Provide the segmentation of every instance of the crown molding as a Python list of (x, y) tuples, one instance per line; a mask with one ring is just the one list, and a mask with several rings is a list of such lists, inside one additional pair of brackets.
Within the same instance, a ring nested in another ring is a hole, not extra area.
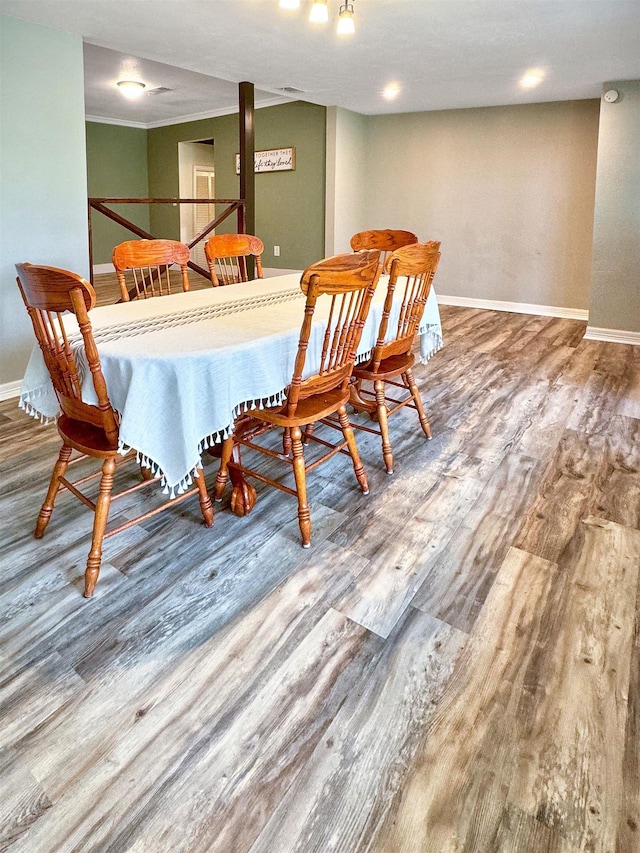
[[(168, 126), (239, 113), (239, 106), (232, 106), (173, 118), (149, 122), (140, 122), (89, 115), (85, 115), (85, 121), (90, 122), (129, 127), (148, 130)], [(278, 96), (255, 103), (255, 109), (260, 109), (292, 102), (291, 98)]]
[(128, 127), (147, 130), (147, 124), (141, 122), (137, 122), (119, 119), (89, 115), (85, 115), (85, 121), (87, 122), (111, 125)]

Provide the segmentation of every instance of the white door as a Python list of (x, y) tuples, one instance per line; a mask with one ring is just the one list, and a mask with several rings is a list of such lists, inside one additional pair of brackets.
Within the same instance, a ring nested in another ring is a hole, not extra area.
[[(204, 167), (196, 165), (193, 171), (193, 183), (194, 193), (193, 198), (202, 199), (215, 199), (215, 193), (214, 170), (209, 167)], [(193, 228), (192, 232), (193, 236), (200, 232), (215, 216), (215, 204), (193, 204)], [(207, 267), (204, 251), (204, 242), (215, 232), (210, 232), (205, 240), (193, 247), (191, 255), (194, 261), (206, 269)]]

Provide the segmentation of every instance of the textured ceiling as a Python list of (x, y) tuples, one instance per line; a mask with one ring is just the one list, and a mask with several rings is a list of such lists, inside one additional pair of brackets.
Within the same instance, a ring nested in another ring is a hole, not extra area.
[[(222, 111), (237, 100), (237, 83), (246, 79), (257, 85), (256, 103), (264, 102), (289, 86), (302, 90), (301, 98), (318, 104), (335, 105), (366, 114), (446, 109), (599, 97), (603, 81), (640, 78), (640, 0), (355, 0), (356, 34), (343, 39), (334, 34), (339, 0), (329, 0), (331, 24), (318, 28), (307, 22), (310, 0), (303, 0), (299, 11), (284, 12), (275, 0), (0, 0), (1, 12), (82, 36), (86, 43), (119, 52), (125, 57), (87, 48), (87, 113), (148, 123)], [(113, 83), (123, 61), (132, 61), (151, 60), (138, 66), (144, 82), (175, 89), (169, 94), (143, 97), (136, 110), (114, 97)], [(523, 89), (518, 81), (530, 69), (537, 69), (544, 79), (535, 89)], [(390, 81), (399, 84), (401, 92), (393, 102), (385, 101), (380, 92)], [(155, 63), (195, 72), (185, 76)]]

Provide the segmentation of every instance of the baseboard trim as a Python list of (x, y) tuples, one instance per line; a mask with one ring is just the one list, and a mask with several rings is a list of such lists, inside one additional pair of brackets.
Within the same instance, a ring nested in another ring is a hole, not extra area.
[(263, 267), (263, 274), (264, 278), (290, 274), (302, 274), (303, 270), (291, 269), (286, 269)]
[(115, 270), (112, 263), (105, 263), (103, 264), (97, 264), (93, 265), (93, 274), (95, 275), (109, 273), (114, 274)]
[(618, 343), (640, 346), (640, 332), (636, 332), (587, 326), (584, 338), (590, 340)]
[(13, 398), (18, 398), (20, 393), (21, 383), (21, 379), (16, 381), (0, 384), (0, 401), (4, 401)]
[(437, 293), (438, 304), (481, 309), (554, 317), (584, 321), (588, 321), (589, 312), (585, 309), (576, 309), (535, 304), (469, 298), (444, 295)]

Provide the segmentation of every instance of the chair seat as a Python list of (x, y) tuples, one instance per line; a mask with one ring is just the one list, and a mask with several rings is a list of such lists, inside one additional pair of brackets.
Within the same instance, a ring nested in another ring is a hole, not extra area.
[(97, 458), (106, 458), (119, 456), (117, 448), (110, 445), (105, 434), (104, 430), (87, 422), (76, 420), (65, 415), (60, 415), (57, 424), (58, 431), (64, 442), (75, 449), (89, 456)]
[(370, 380), (390, 378), (397, 376), (413, 366), (415, 361), (415, 357), (413, 353), (407, 353), (403, 354), (397, 354), (381, 360), (378, 370), (373, 371), (371, 361), (355, 367), (353, 372), (353, 376), (362, 380)]
[(250, 413), (250, 417), (285, 427), (300, 426), (315, 422), (333, 413), (342, 405), (347, 404), (349, 397), (349, 390), (344, 391), (338, 388), (301, 399), (298, 403), (294, 417), (286, 415), (286, 409), (280, 407), (255, 410)]

